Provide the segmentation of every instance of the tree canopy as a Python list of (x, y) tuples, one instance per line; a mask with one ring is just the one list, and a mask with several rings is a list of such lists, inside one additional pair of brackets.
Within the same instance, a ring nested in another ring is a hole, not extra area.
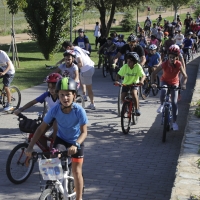
[[(93, 7), (97, 8), (100, 14), (100, 19), (102, 31), (102, 33), (105, 33), (105, 36), (108, 36), (111, 26), (116, 10), (124, 11), (125, 8), (131, 8), (138, 7), (136, 6), (146, 2), (149, 2), (149, 0), (122, 0), (85, 0), (86, 8), (90, 8)], [(106, 17), (108, 14), (109, 13), (110, 13), (108, 22), (106, 24)]]

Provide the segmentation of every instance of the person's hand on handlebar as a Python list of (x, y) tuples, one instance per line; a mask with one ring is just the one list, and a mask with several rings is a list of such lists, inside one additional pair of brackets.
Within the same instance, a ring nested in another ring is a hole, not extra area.
[(144, 85), (144, 82), (143, 81), (139, 81), (138, 85), (139, 84), (140, 85)]
[(32, 148), (28, 146), (28, 148), (27, 148), (25, 153), (27, 157), (31, 158), (32, 156), (33, 148)]
[(70, 156), (77, 153), (77, 147), (73, 145), (69, 148), (68, 149), (68, 156)]

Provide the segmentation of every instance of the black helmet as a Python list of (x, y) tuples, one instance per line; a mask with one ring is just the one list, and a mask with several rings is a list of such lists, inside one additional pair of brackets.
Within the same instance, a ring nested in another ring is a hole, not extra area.
[(56, 92), (58, 92), (60, 90), (68, 90), (75, 91), (76, 93), (77, 89), (77, 85), (74, 79), (73, 79), (69, 77), (65, 77), (61, 79), (56, 83)]
[(78, 33), (84, 32), (84, 31), (81, 27), (79, 30), (78, 28)]
[(64, 52), (63, 55), (64, 57), (70, 55), (75, 58), (76, 56), (75, 52), (72, 50), (68, 50)]
[(127, 59), (131, 58), (136, 61), (138, 62), (140, 60), (139, 55), (135, 52), (130, 52), (125, 55), (127, 55)]
[(137, 37), (134, 35), (130, 35), (127, 40), (127, 42), (137, 41)]

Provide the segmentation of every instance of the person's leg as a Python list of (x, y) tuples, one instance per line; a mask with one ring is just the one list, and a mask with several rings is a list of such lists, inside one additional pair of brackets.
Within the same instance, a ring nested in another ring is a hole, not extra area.
[(138, 87), (134, 87), (132, 91), (132, 97), (134, 101), (135, 105), (134, 104), (135, 108), (135, 112), (137, 116), (140, 116), (141, 114), (139, 110), (139, 104), (138, 91)]
[[(76, 191), (76, 200), (82, 200), (82, 195), (84, 183), (83, 185), (82, 167), (83, 163), (81, 162), (72, 162), (72, 170), (74, 178), (75, 187)], [(79, 160), (78, 158), (77, 160)]]
[[(167, 88), (162, 88), (160, 96), (160, 102), (161, 104), (157, 110), (158, 113), (162, 113), (164, 100), (167, 93)], [(161, 82), (161, 86), (166, 87), (167, 87), (167, 84), (165, 82)]]
[(178, 113), (178, 107), (177, 103), (178, 95), (178, 90), (174, 89), (171, 89), (170, 91), (171, 95), (172, 107), (173, 123), (176, 122)]
[(94, 97), (92, 89), (92, 85), (86, 85), (86, 87), (88, 94), (91, 104), (95, 105), (94, 104)]

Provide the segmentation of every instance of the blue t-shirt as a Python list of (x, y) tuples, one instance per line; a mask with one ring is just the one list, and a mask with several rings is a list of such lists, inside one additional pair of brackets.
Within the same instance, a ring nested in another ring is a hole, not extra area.
[(58, 128), (57, 135), (60, 138), (66, 142), (71, 143), (69, 144), (74, 144), (80, 135), (81, 134), (80, 127), (82, 125), (84, 125), (88, 123), (88, 118), (87, 118), (85, 110), (79, 105), (75, 103), (73, 103), (73, 107), (70, 113), (66, 114), (62, 112), (61, 107), (61, 105), (59, 104), (50, 109), (45, 116), (43, 120), (45, 123), (50, 124), (54, 118), (55, 120), (56, 118)]
[(193, 43), (192, 39), (186, 38), (185, 38), (183, 42), (184, 46), (184, 48), (191, 48)]
[(157, 52), (154, 54), (149, 56), (148, 54), (146, 57), (147, 62), (148, 60), (148, 65), (149, 67), (153, 67), (153, 66), (158, 64), (159, 62), (159, 58), (161, 57), (159, 53)]

